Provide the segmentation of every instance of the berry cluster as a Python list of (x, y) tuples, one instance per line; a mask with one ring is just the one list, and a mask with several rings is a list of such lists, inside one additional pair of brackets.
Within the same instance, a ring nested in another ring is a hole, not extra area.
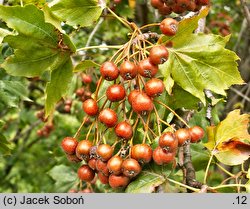
[(175, 133), (169, 132), (170, 131), (164, 133), (160, 136), (158, 144), (159, 146), (154, 150), (153, 155), (153, 159), (156, 164), (161, 165), (169, 163), (173, 161), (177, 151), (178, 147), (182, 146), (183, 145), (188, 141), (195, 143), (202, 139), (204, 136), (204, 131), (201, 127), (197, 126), (195, 126), (188, 129), (182, 128), (178, 129)]
[[(204, 132), (202, 128), (198, 126), (187, 129), (181, 128), (174, 133), (170, 132), (166, 132), (161, 135), (158, 144), (160, 145), (153, 150), (148, 144), (136, 144), (130, 148), (130, 157), (128, 156), (124, 158), (122, 150), (114, 155), (114, 147), (107, 144), (95, 145), (89, 140), (81, 140), (79, 143), (75, 138), (69, 137), (64, 138), (61, 145), (68, 158), (71, 162), (79, 162), (83, 160), (85, 163), (78, 170), (78, 176), (80, 180), (88, 182), (93, 182), (96, 173), (101, 183), (108, 184), (113, 188), (126, 187), (132, 179), (138, 175), (141, 171), (143, 166), (144, 165), (152, 160), (159, 165), (167, 164), (173, 162), (179, 146), (182, 146), (186, 141), (190, 141), (193, 143), (197, 142), (204, 136)], [(132, 134), (129, 130), (128, 134)]]
[[(182, 146), (186, 141), (197, 142), (203, 137), (204, 132), (200, 127), (196, 126), (191, 128), (175, 130), (172, 126), (160, 118), (155, 102), (162, 105), (180, 118), (172, 109), (162, 102), (158, 101), (159, 96), (164, 93), (165, 89), (163, 81), (157, 77), (159, 66), (168, 60), (169, 54), (167, 47), (164, 45), (155, 45), (151, 44), (148, 48), (145, 41), (140, 39), (142, 34), (138, 32), (131, 39), (125, 47), (116, 54), (117, 57), (103, 63), (100, 68), (100, 78), (97, 84), (96, 90), (91, 97), (83, 101), (82, 108), (87, 116), (74, 137), (68, 137), (64, 138), (61, 144), (62, 148), (66, 154), (69, 161), (74, 162), (78, 162), (85, 161), (78, 170), (78, 176), (80, 180), (91, 183), (95, 180), (95, 175), (104, 184), (108, 184), (113, 188), (126, 187), (141, 171), (144, 165), (148, 163), (153, 159), (156, 164), (161, 165), (173, 162), (179, 146)], [(167, 18), (160, 23), (160, 29), (164, 35), (172, 36), (176, 34), (178, 27), (178, 22), (171, 18)], [(78, 141), (77, 139), (83, 126), (88, 118), (93, 118), (88, 130), (84, 135), (84, 140)], [(139, 125), (144, 128), (144, 136), (139, 141), (134, 139)], [(150, 122), (151, 117), (158, 122), (158, 135), (151, 129)], [(153, 150), (152, 146), (152, 140), (160, 136), (159, 146)], [(105, 135), (107, 131), (115, 133), (116, 139), (110, 139), (106, 140)], [(166, 125), (176, 133), (168, 132), (162, 133), (161, 128)], [(98, 95), (101, 88), (106, 93), (99, 98)], [(137, 48), (132, 44), (137, 41)], [(105, 83), (105, 89), (101, 84)]]
[(48, 124), (44, 124), (46, 125), (44, 126), (40, 129), (37, 130), (37, 136), (42, 137), (48, 137), (51, 132), (54, 128), (54, 127), (53, 123), (46, 123)]
[(40, 137), (47, 137), (49, 136), (51, 132), (54, 128), (53, 122), (47, 122), (49, 121), (45, 118), (45, 114), (44, 110), (41, 110), (36, 113), (36, 117), (44, 123), (46, 123), (42, 128), (37, 130), (37, 136)]
[(64, 110), (67, 114), (68, 113), (71, 111), (72, 104), (72, 100), (70, 99), (66, 99), (64, 102)]
[(187, 11), (191, 11), (196, 12), (194, 11), (199, 11), (202, 6), (208, 5), (210, 4), (210, 0), (151, 0), (151, 4), (155, 9), (159, 9), (158, 10), (161, 15), (168, 15), (172, 13), (173, 12), (179, 14), (183, 13)]
[(79, 88), (75, 91), (76, 95), (79, 99), (79, 100), (83, 102), (87, 99), (91, 97), (92, 92), (90, 90), (90, 85), (93, 81), (92, 77), (90, 76), (92, 75), (86, 74), (81, 74), (81, 79), (83, 86)]
[(225, 13), (221, 12), (216, 15), (216, 19), (212, 19), (208, 27), (212, 30), (217, 30), (222, 36), (226, 36), (230, 34), (231, 33), (231, 29), (230, 26), (233, 20), (233, 18), (229, 15)]

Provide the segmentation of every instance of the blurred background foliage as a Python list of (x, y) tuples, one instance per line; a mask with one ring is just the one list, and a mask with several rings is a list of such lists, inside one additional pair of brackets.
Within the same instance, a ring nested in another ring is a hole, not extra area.
[[(67, 98), (73, 101), (70, 112), (64, 111), (64, 102), (60, 101), (54, 115), (53, 121), (49, 118), (46, 123), (36, 117), (43, 108), (44, 104), (44, 95), (45, 83), (49, 76), (45, 74), (40, 78), (29, 79), (18, 77), (12, 77), (6, 74), (4, 70), (0, 68), (0, 192), (65, 192), (76, 186), (74, 171), (78, 170), (75, 165), (68, 162), (60, 147), (61, 140), (66, 136), (74, 135), (79, 126), (84, 115), (81, 109), (81, 101), (77, 100), (76, 90), (82, 87), (81, 79), (76, 74), (73, 79), (72, 86)], [(250, 29), (244, 16), (241, 4), (239, 0), (212, 0), (212, 5), (210, 13), (206, 21), (206, 33), (211, 33), (219, 34), (223, 36), (231, 34), (231, 38), (227, 47), (235, 51), (240, 56), (239, 69), (246, 84), (241, 86), (233, 87), (228, 91), (228, 97), (226, 102), (221, 102), (216, 106), (213, 114), (217, 121), (224, 118), (228, 112), (236, 108), (240, 108), (245, 113), (249, 113), (250, 105)], [(76, 47), (79, 48), (89, 45), (119, 45), (125, 43), (128, 39), (128, 30), (117, 21), (105, 14), (103, 14), (96, 25), (86, 28), (73, 28), (65, 24), (62, 25), (63, 30), (69, 34)], [(115, 9), (116, 13), (140, 25), (153, 22), (158, 22), (165, 17), (160, 16), (150, 5), (148, 0), (137, 0), (135, 7), (129, 4), (128, 0), (123, 0)], [(97, 63), (101, 63), (113, 55), (114, 50), (108, 50), (104, 48), (103, 50), (90, 50), (86, 53), (78, 54), (73, 58), (76, 63), (84, 58), (93, 60)], [(12, 52), (8, 45), (4, 43), (0, 46), (0, 63)], [(194, 122), (198, 125), (204, 125), (202, 121), (205, 117), (205, 111), (201, 109), (190, 123)], [(96, 72), (93, 70), (86, 72), (91, 75), (93, 79), (92, 84), (88, 87), (90, 92), (94, 91), (97, 78)], [(221, 174), (215, 171), (210, 179), (211, 185), (221, 182)], [(53, 130), (49, 133), (45, 133), (43, 137), (39, 133), (48, 123), (53, 123)], [(46, 2), (42, 0), (24, 0), (23, 4), (32, 3), (42, 8)], [(6, 0), (2, 3), (6, 5), (20, 5), (20, 0)], [(54, 181), (51, 177), (53, 172), (57, 172), (57, 178), (62, 180), (60, 184), (54, 185)], [(98, 30), (92, 39), (88, 39), (94, 29)], [(0, 28), (6, 28), (6, 24), (0, 21)], [(99, 191), (107, 191), (106, 188), (99, 187)], [(200, 170), (197, 175), (199, 181)], [(6, 88), (6, 86), (11, 86), (11, 88)], [(66, 166), (57, 166), (62, 164)]]

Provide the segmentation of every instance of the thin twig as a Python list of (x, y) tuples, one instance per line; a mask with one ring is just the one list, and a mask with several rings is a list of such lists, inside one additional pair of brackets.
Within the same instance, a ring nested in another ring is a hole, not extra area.
[(239, 96), (240, 96), (246, 100), (244, 101), (250, 102), (250, 98), (243, 94), (241, 93), (243, 92), (241, 92), (236, 89), (232, 87), (230, 89), (234, 92)]
[[(206, 114), (206, 118), (209, 120), (210, 124), (210, 125), (214, 125), (213, 117), (212, 116), (212, 106), (211, 102), (209, 102), (207, 107)], [(205, 89), (204, 92), (207, 98), (212, 99), (214, 99), (215, 98), (211, 91), (207, 89)]]
[(250, 27), (250, 12), (248, 8), (247, 3), (245, 0), (240, 0), (241, 4), (243, 8), (246, 19), (248, 23), (248, 27)]
[[(92, 40), (95, 34), (96, 33), (103, 22), (104, 20), (104, 18), (100, 18), (98, 22), (95, 26), (93, 30), (92, 31), (89, 36), (86, 44), (85, 47), (89, 47)], [(86, 57), (86, 51), (84, 51), (84, 53), (82, 57), (82, 59), (83, 61)]]
[(184, 161), (184, 166), (186, 170), (186, 184), (189, 186), (196, 188), (201, 188), (203, 184), (202, 183), (197, 181), (196, 179), (195, 170), (192, 163), (191, 158), (190, 146), (190, 142), (186, 142), (183, 147)]

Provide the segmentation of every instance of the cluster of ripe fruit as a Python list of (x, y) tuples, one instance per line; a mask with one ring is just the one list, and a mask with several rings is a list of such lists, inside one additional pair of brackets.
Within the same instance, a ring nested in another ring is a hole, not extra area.
[(68, 158), (70, 161), (79, 162), (83, 160), (86, 164), (82, 165), (78, 170), (78, 176), (81, 181), (91, 182), (94, 180), (96, 172), (101, 183), (108, 184), (113, 188), (117, 188), (126, 187), (132, 179), (138, 175), (142, 171), (142, 166), (149, 162), (153, 159), (154, 162), (159, 165), (167, 164), (173, 162), (179, 146), (182, 146), (185, 142), (189, 140), (193, 143), (197, 142), (204, 136), (204, 132), (202, 128), (198, 126), (187, 129), (181, 128), (174, 133), (170, 132), (166, 132), (161, 135), (159, 139), (159, 146), (153, 150), (148, 144), (136, 144), (130, 148), (130, 156), (122, 157), (122, 151), (119, 152), (114, 155), (114, 147), (107, 144), (94, 145), (90, 140), (83, 140), (79, 142), (74, 138), (70, 137), (63, 138), (61, 145)]
[(49, 121), (45, 118), (45, 114), (44, 110), (40, 110), (36, 113), (36, 117), (44, 123), (45, 123), (43, 127), (37, 130), (37, 136), (40, 137), (48, 137), (53, 130), (54, 128), (53, 122), (47, 122)]
[(210, 4), (210, 0), (151, 0), (151, 4), (155, 9), (159, 9), (158, 10), (161, 15), (168, 15), (172, 13), (173, 12), (179, 14), (183, 13), (187, 11), (191, 11), (196, 12), (194, 11), (199, 11), (202, 6), (208, 5)]
[[(67, 137), (63, 139), (61, 145), (69, 160), (75, 162), (85, 162), (78, 170), (78, 176), (81, 181), (92, 182), (97, 174), (100, 181), (104, 184), (108, 184), (113, 188), (126, 187), (141, 171), (143, 166), (153, 160), (156, 164), (161, 165), (173, 162), (179, 146), (182, 146), (186, 141), (197, 142), (203, 137), (204, 131), (198, 126), (186, 129), (182, 128), (174, 132), (168, 132), (161, 134), (161, 127), (157, 136), (150, 128), (149, 120), (151, 115), (155, 114), (159, 124), (164, 121), (160, 119), (154, 102), (158, 102), (156, 98), (164, 92), (165, 88), (162, 80), (155, 77), (158, 71), (159, 65), (167, 61), (169, 54), (168, 50), (165, 45), (151, 45), (149, 51), (142, 47), (142, 43), (138, 43), (139, 49), (130, 45), (121, 52), (121, 56), (125, 55), (126, 59), (121, 59), (119, 69), (117, 66), (118, 61), (107, 61), (102, 64), (100, 68), (100, 73), (101, 77), (98, 83), (93, 97), (88, 99), (83, 102), (82, 107), (88, 118), (95, 118), (90, 127), (85, 139), (78, 142), (76, 138), (72, 137)], [(160, 23), (160, 29), (164, 35), (172, 36), (176, 34), (178, 27), (178, 22), (171, 18), (167, 18)], [(100, 130), (97, 130), (99, 122), (104, 124), (105, 129), (115, 133), (117, 140), (113, 143), (106, 143)], [(143, 140), (135, 143), (134, 136), (135, 136), (137, 127), (141, 121), (145, 131)], [(159, 146), (153, 150), (151, 146), (149, 130), (155, 135), (153, 137), (159, 136)], [(107, 83), (111, 83), (106, 90), (106, 94), (98, 98), (98, 92), (104, 79)], [(94, 123), (96, 128), (93, 140), (89, 140), (89, 136)], [(105, 102), (101, 102), (102, 98), (106, 98)], [(118, 113), (122, 114), (119, 120)], [(145, 116), (147, 119), (146, 123), (144, 120)], [(128, 55), (132, 50), (132, 55)], [(132, 41), (127, 42), (132, 44)]]

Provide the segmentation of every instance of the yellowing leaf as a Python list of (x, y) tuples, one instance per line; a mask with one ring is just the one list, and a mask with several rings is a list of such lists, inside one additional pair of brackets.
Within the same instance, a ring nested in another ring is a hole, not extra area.
[(136, 0), (129, 0), (129, 7), (133, 9), (135, 8), (136, 4)]
[(216, 126), (210, 126), (208, 127), (207, 128), (208, 142), (204, 144), (210, 151), (214, 149), (212, 148), (214, 148), (216, 143), (215, 140)]
[(50, 82), (47, 83), (45, 93), (46, 101), (45, 108), (46, 112), (46, 116), (48, 116), (54, 108), (56, 103), (63, 97), (67, 94), (67, 90), (69, 89), (73, 74), (72, 69), (73, 68), (71, 59), (69, 58), (67, 59), (66, 59), (64, 63), (63, 63), (56, 69), (51, 72), (51, 78)]
[(2, 42), (4, 37), (10, 34), (11, 34), (11, 32), (5, 29), (1, 28), (0, 29), (0, 45)]
[(250, 142), (250, 136), (248, 132), (249, 116), (250, 115), (246, 114), (240, 115), (240, 110), (235, 110), (231, 112), (230, 112), (226, 118), (226, 119), (221, 122), (217, 127), (215, 139), (216, 141), (216, 146), (218, 146), (222, 145), (223, 142), (226, 142), (230, 140), (230, 139), (237, 138), (240, 140), (248, 140), (246, 141)]
[(208, 141), (205, 145), (216, 157), (219, 161), (227, 165), (237, 165), (242, 163), (249, 158), (250, 154), (250, 136), (248, 132), (249, 116), (250, 115), (246, 114), (240, 115), (240, 110), (235, 110), (230, 112), (226, 118), (226, 119), (221, 122), (216, 126), (208, 128)]

